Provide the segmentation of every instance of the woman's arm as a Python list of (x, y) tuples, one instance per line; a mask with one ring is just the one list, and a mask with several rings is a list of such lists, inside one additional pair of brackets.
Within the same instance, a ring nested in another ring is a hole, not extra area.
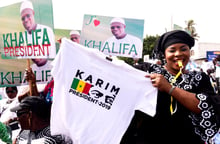
[(165, 92), (171, 95), (172, 96), (180, 103), (184, 106), (191, 111), (195, 113), (199, 113), (200, 111), (199, 107), (198, 109), (199, 99), (196, 98), (196, 94), (194, 93), (189, 92), (177, 87), (173, 88), (172, 89), (172, 85), (165, 79), (163, 75), (159, 74), (151, 74), (147, 77), (150, 77), (152, 81), (152, 84), (153, 86), (158, 88), (158, 90)]

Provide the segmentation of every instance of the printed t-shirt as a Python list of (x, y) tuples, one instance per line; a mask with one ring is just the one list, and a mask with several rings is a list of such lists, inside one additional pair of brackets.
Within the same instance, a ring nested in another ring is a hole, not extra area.
[(157, 89), (153, 87), (149, 78), (145, 78), (146, 73), (136, 69), (120, 60), (114, 59), (110, 61), (106, 59), (106, 55), (95, 49), (87, 48), (71, 41), (63, 37), (59, 52), (53, 62), (53, 67), (51, 72), (54, 79), (54, 87), (51, 120), (51, 134), (63, 134), (71, 137), (74, 144), (115, 144), (119, 143), (124, 133), (128, 127), (134, 114), (135, 110), (140, 110), (153, 117), (156, 111)]

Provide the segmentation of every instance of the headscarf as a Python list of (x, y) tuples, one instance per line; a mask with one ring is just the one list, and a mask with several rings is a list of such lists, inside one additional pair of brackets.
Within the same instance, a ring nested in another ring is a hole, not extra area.
[(158, 55), (159, 55), (163, 54), (164, 56), (165, 50), (166, 48), (171, 45), (177, 43), (183, 43), (188, 45), (190, 49), (194, 46), (195, 42), (194, 38), (190, 36), (187, 32), (180, 30), (172, 30), (174, 31), (170, 31), (165, 33), (161, 36), (160, 37), (157, 42), (155, 46), (153, 52), (155, 56), (156, 54), (158, 59)]

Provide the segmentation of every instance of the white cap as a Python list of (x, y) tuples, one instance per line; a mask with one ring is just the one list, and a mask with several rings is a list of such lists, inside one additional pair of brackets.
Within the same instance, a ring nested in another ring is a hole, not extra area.
[(32, 2), (27, 0), (25, 1), (23, 1), (20, 8), (20, 14), (24, 9), (28, 8), (34, 10), (33, 7)]
[(113, 18), (110, 23), (111, 24), (115, 22), (117, 22), (121, 23), (125, 25), (125, 23), (124, 19), (116, 17), (117, 18)]
[(77, 31), (74, 30), (70, 31), (70, 36), (73, 34), (81, 36), (79, 35), (81, 34)]

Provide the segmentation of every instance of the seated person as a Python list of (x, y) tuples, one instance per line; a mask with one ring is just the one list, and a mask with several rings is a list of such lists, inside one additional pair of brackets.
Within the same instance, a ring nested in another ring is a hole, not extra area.
[(51, 135), (50, 130), (50, 114), (51, 104), (47, 102), (43, 99), (38, 96), (27, 96), (22, 99), (18, 105), (12, 108), (11, 109), (12, 112), (16, 112), (17, 116), (17, 118), (21, 127), (21, 130), (14, 143), (17, 144), (24, 143), (22, 142), (30, 143), (35, 141), (37, 143), (45, 143), (50, 144), (54, 143), (61, 144), (72, 144), (72, 140), (69, 138), (62, 135)]

